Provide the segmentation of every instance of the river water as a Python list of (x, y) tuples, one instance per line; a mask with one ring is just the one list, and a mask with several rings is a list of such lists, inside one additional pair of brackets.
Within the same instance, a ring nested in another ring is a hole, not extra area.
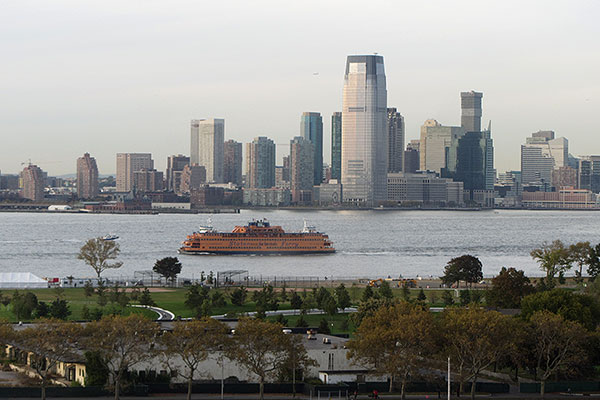
[(150, 270), (157, 259), (168, 256), (178, 256), (183, 265), (182, 277), (197, 277), (203, 271), (247, 270), (250, 276), (379, 277), (440, 276), (447, 261), (462, 254), (473, 254), (482, 260), (485, 276), (496, 274), (502, 266), (515, 266), (531, 276), (541, 275), (541, 271), (529, 255), (530, 251), (545, 241), (560, 239), (568, 243), (587, 240), (595, 244), (600, 243), (600, 212), (586, 211), (538, 211), (510, 210), (469, 212), (461, 211), (328, 211), (242, 210), (241, 214), (216, 214), (211, 217), (213, 226), (219, 231), (227, 231), (252, 219), (266, 218), (274, 225), (280, 225), (288, 232), (302, 229), (304, 219), (329, 235), (338, 252), (331, 255), (277, 256), (205, 256), (177, 255), (177, 250), (185, 236), (206, 223), (207, 215), (164, 214), (154, 215), (67, 214), (37, 213), (0, 213), (0, 272), (31, 272), (42, 277), (93, 277), (93, 271), (76, 257), (79, 249), (87, 239), (113, 233), (120, 235), (121, 259), (124, 263), (120, 269), (108, 271), (105, 276), (132, 276), (135, 271)]

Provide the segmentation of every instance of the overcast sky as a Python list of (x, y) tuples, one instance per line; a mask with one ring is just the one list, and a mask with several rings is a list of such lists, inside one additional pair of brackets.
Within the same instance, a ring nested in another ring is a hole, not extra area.
[(278, 142), (278, 160), (289, 151), (289, 140), (298, 133), (303, 110), (323, 113), (325, 162), (330, 161), (330, 116), (340, 108), (346, 55), (379, 53), (384, 56), (388, 89), (388, 107), (396, 107), (406, 118), (407, 141), (417, 138), (424, 119), (433, 118), (446, 125), (460, 125), (460, 91), (483, 91), (483, 122), (491, 119), (497, 171), (520, 168), (520, 145), (532, 131), (551, 130), (569, 139), (571, 154), (600, 154), (597, 118), (600, 106), (600, 1), (374, 1), (255, 1), (108, 1), (47, 1), (7, 0), (0, 2), (0, 171), (14, 174), (22, 169), (21, 163), (30, 159), (52, 175), (74, 173), (76, 158), (89, 151), (97, 160), (101, 174), (114, 173), (116, 152), (152, 152), (157, 170), (164, 170), (168, 154), (189, 154), (189, 123), (192, 118), (225, 118), (225, 137), (244, 142), (263, 134)]

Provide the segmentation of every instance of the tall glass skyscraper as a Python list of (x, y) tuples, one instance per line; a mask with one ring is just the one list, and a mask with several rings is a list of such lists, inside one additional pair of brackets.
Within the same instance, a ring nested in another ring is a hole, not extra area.
[(314, 176), (313, 185), (320, 185), (322, 181), (323, 171), (323, 124), (321, 114), (314, 112), (304, 112), (301, 117), (301, 121), (300, 136), (309, 141), (313, 144), (314, 152), (314, 167), (313, 172)]
[(341, 164), (342, 142), (342, 112), (334, 112), (331, 119), (331, 179), (335, 179), (339, 182), (341, 178)]
[(367, 206), (373, 206), (387, 199), (388, 134), (387, 129), (387, 93), (383, 57), (378, 55), (354, 55), (347, 58), (343, 92), (342, 129), (342, 172), (343, 202)]

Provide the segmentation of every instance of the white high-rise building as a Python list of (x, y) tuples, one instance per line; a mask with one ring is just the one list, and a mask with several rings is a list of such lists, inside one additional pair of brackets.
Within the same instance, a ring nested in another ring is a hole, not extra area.
[(563, 137), (555, 138), (555, 133), (552, 131), (539, 131), (534, 133), (530, 137), (526, 138), (526, 144), (521, 146), (521, 159), (522, 183), (527, 184), (541, 181), (550, 184), (552, 171), (568, 165), (568, 140)]
[(341, 178), (343, 190), (343, 201), (359, 205), (372, 206), (387, 200), (388, 135), (387, 128), (387, 93), (383, 57), (378, 55), (348, 55), (344, 80), (342, 114), (342, 169)]
[(204, 166), (206, 170), (206, 181), (210, 183), (223, 183), (224, 147), (224, 119), (201, 119), (191, 121), (191, 141), (190, 164)]

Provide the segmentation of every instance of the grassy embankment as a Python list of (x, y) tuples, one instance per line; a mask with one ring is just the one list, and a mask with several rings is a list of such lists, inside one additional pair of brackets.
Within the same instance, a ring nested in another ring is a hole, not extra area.
[[(151, 296), (157, 306), (173, 312), (176, 316), (187, 317), (194, 317), (194, 311), (185, 305), (187, 289), (183, 288), (161, 288), (155, 291), (151, 290)], [(84, 306), (91, 310), (101, 308), (106, 313), (110, 313), (112, 308), (120, 309), (117, 305), (109, 303), (104, 307), (100, 307), (97, 302), (98, 295), (86, 296), (83, 288), (65, 288), (61, 294), (62, 298), (68, 302), (71, 311), (70, 320), (81, 320)], [(228, 303), (223, 307), (215, 307), (211, 310), (213, 315), (228, 314), (235, 315), (255, 311), (255, 303), (251, 301), (246, 302), (243, 306), (234, 306), (229, 300), (227, 290), (224, 295)], [(333, 332), (347, 331), (342, 329), (343, 321), (349, 316), (342, 314), (332, 316), (314, 315), (307, 315), (303, 318), (312, 326), (317, 326), (324, 317), (333, 324)], [(32, 292), (37, 296), (38, 300), (50, 303), (56, 299), (58, 294), (55, 289), (32, 289), (19, 292)], [(431, 306), (442, 306), (442, 289), (426, 289), (425, 293)], [(10, 304), (6, 306), (0, 304), (0, 319), (11, 321), (17, 321)], [(354, 305), (358, 304), (365, 287), (353, 286), (347, 288)], [(127, 307), (122, 312), (126, 315), (130, 313), (141, 313), (153, 318), (157, 315), (149, 310)], [(295, 326), (298, 315), (285, 316), (290, 326)], [(393, 287), (392, 291), (395, 297), (402, 298), (403, 294), (401, 289)], [(279, 303), (279, 309), (291, 309), (290, 302)], [(413, 299), (417, 297), (420, 289), (410, 289), (410, 294)], [(14, 290), (3, 290), (2, 295), (11, 296)], [(137, 304), (138, 302), (134, 300), (129, 304)], [(294, 289), (288, 289), (288, 295)], [(301, 294), (304, 288), (297, 291)], [(353, 328), (350, 322), (348, 327)]]

